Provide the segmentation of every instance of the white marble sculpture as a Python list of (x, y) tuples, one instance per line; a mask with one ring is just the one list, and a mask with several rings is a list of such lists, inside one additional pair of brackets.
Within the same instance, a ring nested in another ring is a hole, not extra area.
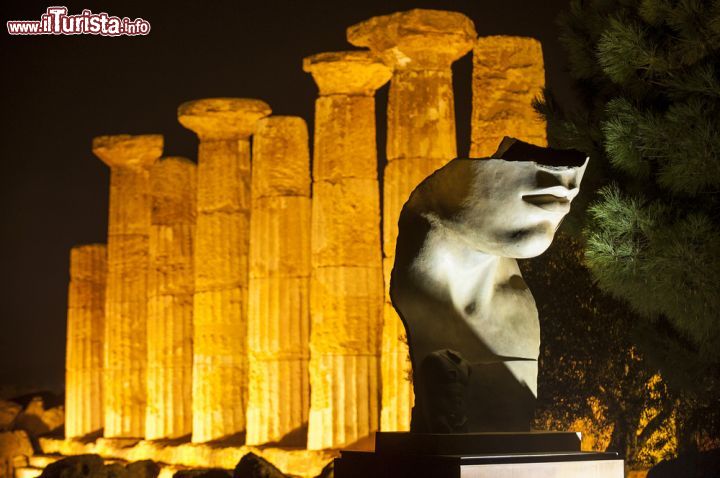
[(424, 180), (414, 191), (402, 210), (390, 293), (392, 300), (406, 327), (411, 353), (416, 402), (413, 412), (412, 431), (440, 433), (494, 431), (524, 431), (529, 429), (537, 391), (537, 364), (540, 342), (538, 314), (533, 297), (522, 278), (516, 259), (534, 257), (547, 250), (578, 189), (587, 164), (584, 153), (539, 147), (506, 137), (491, 159), (455, 159)]

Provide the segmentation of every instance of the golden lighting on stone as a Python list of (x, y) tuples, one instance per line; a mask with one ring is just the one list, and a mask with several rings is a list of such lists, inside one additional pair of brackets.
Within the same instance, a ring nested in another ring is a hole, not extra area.
[(321, 91), (315, 107), (315, 146), (312, 215), (311, 338), (310, 378), (312, 393), (307, 447), (312, 450), (342, 447), (366, 437), (378, 429), (380, 386), (379, 361), (383, 295), (382, 261), (380, 245), (380, 211), (375, 132), (375, 91), (390, 79), (390, 70), (368, 52), (351, 51), (319, 54), (305, 59), (304, 70), (312, 74)]
[(141, 437), (145, 436), (147, 347), (147, 278), (151, 213), (149, 197), (149, 167), (162, 155), (163, 137), (159, 135), (117, 135), (96, 137), (93, 141), (93, 153), (111, 168), (107, 255), (107, 279), (104, 342), (104, 433), (106, 437)]
[(473, 21), (460, 13), (432, 10), (413, 10), (373, 18), (348, 28), (347, 40), (354, 45), (369, 48), (384, 59), (393, 69), (388, 102), (387, 147), (387, 165), (384, 171), (383, 202), (383, 238), (385, 298), (382, 339), (382, 402), (381, 429), (385, 431), (409, 431), (413, 398), (409, 355), (404, 327), (390, 301), (389, 294), (390, 273), (393, 266), (397, 233), (397, 223), (402, 207), (415, 187), (426, 177), (457, 155), (453, 88), (451, 64), (470, 50), (476, 37)]
[(534, 38), (506, 36), (488, 36), (478, 38), (473, 50), (473, 75), (472, 80), (473, 102), (471, 122), (471, 142), (470, 157), (488, 157), (494, 153), (503, 137), (509, 135), (521, 140), (541, 146), (546, 146), (546, 123), (532, 107), (532, 100), (541, 95), (545, 82), (545, 75), (542, 51), (540, 42)]
[(193, 399), (193, 442), (203, 442), (233, 435), (245, 431), (245, 411), (247, 403), (247, 316), (250, 195), (250, 137), (258, 120), (270, 114), (270, 107), (261, 100), (233, 98), (212, 98), (185, 103), (178, 108), (178, 122), (196, 133), (200, 140), (198, 154), (197, 209), (195, 244), (195, 283), (193, 318), (194, 326)]
[(309, 315), (311, 183), (307, 125), (302, 118), (290, 116), (273, 116), (259, 120), (253, 142), (252, 205), (251, 217), (248, 333), (249, 381), (246, 445), (257, 445), (279, 441), (291, 434), (302, 436), (308, 419), (310, 389), (308, 374), (310, 320)]
[[(369, 19), (347, 29), (348, 41), (364, 50), (322, 53), (304, 59), (303, 66), (318, 85), (314, 123), (314, 154), (311, 179), (307, 125), (301, 117), (270, 116), (271, 108), (259, 99), (211, 98), (187, 102), (178, 107), (178, 121), (199, 137), (197, 166), (186, 158), (161, 158), (163, 145), (162, 135), (102, 136), (93, 140), (93, 152), (111, 168), (108, 244), (73, 248), (68, 312), (67, 401), (66, 440), (42, 439), (43, 451), (67, 454), (92, 453), (128, 460), (152, 459), (173, 466), (232, 468), (250, 450), (295, 476), (316, 476), (339, 448), (362, 442), (377, 430), (408, 431), (414, 398), (405, 329), (390, 302), (388, 291), (400, 210), (417, 184), (457, 155), (451, 64), (474, 48), (473, 155), (484, 154), (504, 133), (544, 145), (544, 125), (536, 119), (529, 103), (543, 85), (542, 53), (536, 40), (511, 37), (477, 38), (472, 21), (460, 13), (431, 10), (413, 10)], [(389, 81), (387, 161), (380, 191), (376, 155), (375, 92)], [(104, 427), (104, 437), (93, 443), (73, 439)], [(192, 434), (191, 443), (163, 441)], [(244, 434), (245, 445), (223, 440)], [(288, 447), (301, 445), (307, 436), (307, 449)]]
[(146, 439), (174, 438), (190, 434), (192, 429), (192, 406), (193, 320), (193, 243), (195, 217), (196, 165), (188, 159), (179, 157), (167, 157), (155, 163), (150, 169), (151, 221), (149, 248), (147, 336), (148, 347)]
[(70, 256), (70, 280), (68, 298), (66, 375), (65, 433), (67, 437), (79, 437), (103, 428), (103, 397), (102, 393), (104, 325), (107, 251), (104, 243), (73, 247)]

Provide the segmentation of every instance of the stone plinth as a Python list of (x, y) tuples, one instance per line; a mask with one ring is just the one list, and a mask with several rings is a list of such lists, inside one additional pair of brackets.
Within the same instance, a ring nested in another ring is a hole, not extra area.
[(249, 138), (258, 120), (270, 114), (270, 107), (260, 100), (232, 98), (213, 98), (185, 103), (178, 108), (178, 118), (181, 124), (195, 132), (199, 137), (195, 250), (195, 288), (193, 316), (194, 330), (193, 397), (193, 442), (205, 442), (245, 431), (245, 411), (247, 403), (247, 317), (250, 192), (251, 171)]
[(416, 9), (372, 18), (348, 28), (346, 37), (353, 45), (367, 47), (382, 57), (393, 69), (388, 106), (387, 165), (384, 172), (383, 211), (383, 238), (385, 294), (382, 346), (382, 409), (381, 430), (409, 430), (413, 394), (410, 380), (410, 364), (404, 328), (390, 302), (388, 289), (394, 256), (397, 233), (397, 223), (402, 207), (417, 184), (423, 179), (457, 155), (451, 64), (471, 50), (476, 34), (472, 21), (461, 13), (433, 10)]
[(107, 259), (107, 250), (105, 244), (95, 244), (74, 247), (70, 254), (70, 280), (68, 298), (65, 409), (65, 435), (70, 438), (83, 436), (103, 428), (103, 355), (105, 298)]
[(248, 329), (249, 377), (246, 444), (253, 445), (286, 441), (296, 435), (303, 437), (307, 425), (310, 393), (308, 374), (310, 317), (309, 313), (311, 181), (307, 125), (302, 118), (290, 116), (272, 116), (259, 121), (253, 142), (253, 157)]
[(193, 240), (195, 224), (196, 165), (188, 159), (179, 157), (167, 157), (155, 163), (150, 170), (150, 188), (152, 211), (149, 248), (150, 258), (148, 281), (148, 349), (146, 439), (175, 438), (190, 434), (192, 430), (193, 294), (194, 289), (193, 270)]
[(111, 168), (107, 255), (107, 277), (104, 343), (104, 434), (108, 437), (143, 437), (145, 430), (147, 350), (147, 277), (151, 212), (149, 197), (149, 167), (162, 155), (163, 139), (161, 135), (117, 135), (96, 137), (93, 141), (93, 153)]
[(311, 399), (308, 438), (308, 449), (338, 448), (360, 440), (378, 429), (380, 381), (379, 359), (383, 296), (379, 193), (377, 170), (374, 92), (390, 79), (390, 70), (370, 52), (355, 51), (317, 54), (304, 60), (304, 70), (312, 74), (321, 94), (316, 101), (313, 175), (311, 313), (310, 365)]
[(335, 475), (339, 478), (357, 478), (370, 476), (380, 478), (409, 478), (413, 477), (442, 478), (450, 476), (472, 478), (534, 478), (538, 476), (564, 478), (586, 477), (591, 478), (623, 478), (623, 460), (615, 453), (580, 452), (580, 435), (572, 432), (532, 432), (528, 433), (473, 433), (451, 434), (401, 433), (377, 433), (375, 452), (343, 451), (340, 458), (335, 461)]
[(478, 158), (487, 157), (493, 154), (504, 136), (511, 136), (541, 146), (547, 146), (545, 121), (535, 112), (532, 106), (533, 99), (541, 95), (545, 82), (543, 56), (540, 42), (534, 38), (506, 36), (488, 36), (478, 38), (473, 50), (473, 72), (472, 83), (473, 99), (471, 124), (472, 128), (470, 156)]

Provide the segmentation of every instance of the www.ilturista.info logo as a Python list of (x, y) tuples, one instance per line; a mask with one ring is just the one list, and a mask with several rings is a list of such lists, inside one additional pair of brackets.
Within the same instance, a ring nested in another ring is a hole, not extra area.
[(68, 15), (68, 7), (60, 6), (47, 7), (46, 13), (41, 16), (40, 20), (17, 21), (7, 21), (7, 27), (9, 35), (75, 35), (84, 34), (108, 36), (126, 36), (147, 35), (150, 31), (151, 27), (149, 22), (141, 18), (131, 19), (126, 17), (122, 18), (110, 15), (104, 12), (96, 14), (87, 9), (83, 10), (81, 14), (75, 15)]

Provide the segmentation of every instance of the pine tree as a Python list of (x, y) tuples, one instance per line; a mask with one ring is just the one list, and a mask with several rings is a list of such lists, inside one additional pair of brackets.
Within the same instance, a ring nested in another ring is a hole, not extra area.
[(675, 400), (681, 447), (693, 448), (701, 431), (718, 437), (720, 401), (720, 154), (720, 1), (698, 0), (571, 0), (569, 11), (560, 18), (561, 40), (567, 52), (571, 72), (580, 93), (582, 109), (569, 115), (562, 112), (549, 94), (535, 106), (548, 120), (550, 141), (555, 146), (576, 148), (590, 153), (594, 170), (588, 174), (604, 187), (597, 190), (585, 215), (586, 262), (601, 289), (626, 302), (642, 319), (631, 323), (638, 347), (659, 370)]

